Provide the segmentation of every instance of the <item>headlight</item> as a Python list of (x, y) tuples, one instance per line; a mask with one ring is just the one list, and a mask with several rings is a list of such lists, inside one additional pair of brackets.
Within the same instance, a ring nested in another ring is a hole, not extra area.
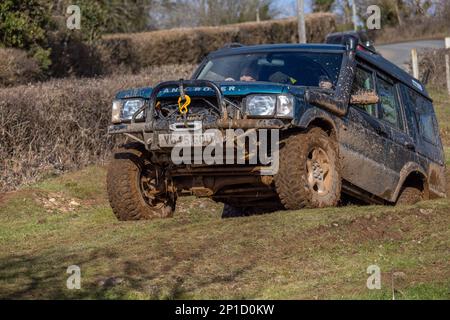
[(294, 97), (290, 95), (254, 95), (248, 97), (246, 101), (246, 111), (247, 115), (252, 116), (274, 116), (286, 118), (292, 118), (294, 111)]
[[(132, 99), (128, 100), (114, 100), (112, 107), (112, 123), (118, 124), (125, 120), (131, 120), (133, 116), (146, 102), (142, 99)], [(145, 112), (141, 112), (135, 119), (142, 119)]]
[(247, 97), (246, 106), (246, 110), (248, 115), (255, 116), (273, 116), (275, 113), (276, 101), (276, 97), (274, 96), (255, 95)]
[[(129, 100), (125, 100), (123, 104), (123, 106), (121, 116), (122, 120), (131, 120), (133, 116), (145, 103), (146, 102), (142, 99), (133, 99)], [(142, 112), (135, 118), (138, 119), (142, 119), (143, 117), (143, 112)]]
[(116, 101), (113, 101), (112, 110), (112, 123), (120, 123), (121, 121), (121, 117), (122, 101), (118, 100), (114, 100)]
[(293, 117), (294, 103), (294, 97), (290, 95), (279, 95), (277, 98), (277, 111), (276, 115), (279, 117), (288, 117), (292, 118)]

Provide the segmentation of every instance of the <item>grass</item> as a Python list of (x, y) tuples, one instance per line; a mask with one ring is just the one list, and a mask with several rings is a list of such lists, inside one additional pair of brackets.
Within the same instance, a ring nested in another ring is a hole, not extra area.
[[(190, 299), (211, 298), (236, 299), (393, 299), (450, 299), (450, 293), (450, 199), (445, 199), (423, 202), (411, 207), (357, 206), (309, 210), (279, 212), (267, 215), (224, 220), (220, 219), (221, 205), (205, 200), (181, 198), (174, 219), (136, 222), (118, 222), (112, 214), (105, 192), (105, 168), (93, 166), (80, 171), (48, 178), (33, 186), (0, 196), (0, 298), (117, 299)], [(450, 105), (442, 92), (432, 92), (443, 133), (443, 140), (447, 142), (450, 125)], [(369, 265), (378, 265), (381, 270), (382, 290), (369, 290), (366, 286), (368, 275), (366, 271)], [(67, 267), (77, 264), (81, 269), (81, 290), (67, 290)], [(449, 165), (450, 149), (447, 143), (446, 154)]]
[[(174, 219), (130, 223), (117, 222), (108, 205), (105, 193), (105, 169), (101, 167), (90, 167), (83, 170), (48, 180), (4, 197), (0, 209), (0, 298), (167, 299), (223, 298), (228, 299), (307, 299), (324, 298), (390, 299), (392, 295), (391, 278), (393, 272), (403, 272), (406, 276), (394, 286), (396, 299), (449, 299), (450, 273), (448, 268), (449, 250), (450, 201), (444, 199), (402, 208), (375, 206), (337, 208), (283, 212), (266, 215), (224, 220), (220, 219), (221, 206), (210, 201), (187, 198), (181, 200)], [(382, 273), (382, 290), (371, 291), (366, 288), (367, 267), (373, 264), (380, 266)], [(82, 289), (73, 291), (66, 288), (67, 268), (70, 264), (80, 266), (82, 274)], [(71, 208), (73, 200), (80, 205)]]
[(439, 120), (439, 124), (442, 141), (444, 145), (444, 150), (446, 161), (446, 165), (449, 166), (450, 164), (450, 99), (447, 92), (444, 90), (440, 90), (430, 89), (429, 91), (430, 95), (434, 100), (435, 109), (437, 117)]

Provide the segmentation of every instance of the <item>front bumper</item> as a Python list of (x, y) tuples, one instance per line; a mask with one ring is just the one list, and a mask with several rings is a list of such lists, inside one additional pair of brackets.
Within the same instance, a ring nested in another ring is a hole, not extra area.
[[(280, 119), (234, 119), (224, 120), (220, 119), (212, 123), (204, 123), (202, 127), (204, 130), (213, 129), (218, 129), (222, 130), (231, 129), (241, 129), (245, 130), (250, 129), (281, 129), (289, 127), (290, 124)], [(122, 134), (126, 133), (131, 134), (141, 133), (170, 132), (170, 124), (166, 122), (146, 123), (142, 122), (142, 123), (127, 123), (112, 125), (108, 128), (108, 134)]]
[[(173, 81), (161, 83), (154, 88), (148, 104), (145, 105), (134, 114), (130, 122), (111, 125), (108, 129), (108, 133), (113, 135), (122, 134), (144, 144), (147, 149), (153, 150), (157, 150), (161, 148), (157, 139), (159, 135), (190, 131), (194, 128), (198, 130), (204, 131), (212, 129), (217, 129), (223, 132), (228, 129), (255, 130), (261, 130), (265, 129), (270, 130), (288, 128), (291, 124), (291, 119), (273, 118), (233, 118), (232, 113), (228, 108), (237, 108), (232, 102), (227, 103), (220, 88), (214, 82), (203, 80), (181, 80), (178, 82)], [(155, 110), (159, 93), (165, 88), (172, 87), (179, 87), (180, 99), (184, 94), (184, 87), (197, 87), (199, 86), (207, 87), (214, 92), (217, 99), (217, 103), (216, 108), (219, 114), (218, 117), (205, 116), (201, 121), (189, 120), (185, 123), (178, 122), (174, 124), (174, 119), (171, 119), (155, 117)], [(145, 122), (140, 122), (135, 118), (144, 111)]]
[[(166, 134), (177, 133), (177, 131), (172, 131), (167, 123), (154, 124), (142, 122), (143, 123), (134, 123), (113, 125), (108, 128), (108, 133), (112, 135), (122, 134), (135, 141), (143, 144), (148, 151), (161, 151), (170, 149), (171, 147), (166, 146), (159, 141), (159, 136)], [(290, 127), (290, 121), (287, 123), (280, 119), (242, 119), (236, 120), (231, 119), (227, 120), (217, 120), (216, 122), (202, 125), (202, 132), (211, 129), (217, 129), (225, 133), (226, 130), (240, 129), (245, 131), (253, 129), (256, 130), (260, 130), (264, 129), (269, 130), (278, 129), (278, 130)]]

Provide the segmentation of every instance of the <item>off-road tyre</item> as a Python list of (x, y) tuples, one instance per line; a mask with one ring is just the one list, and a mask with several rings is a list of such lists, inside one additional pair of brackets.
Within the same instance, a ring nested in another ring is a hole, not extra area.
[[(298, 133), (291, 135), (283, 141), (280, 150), (280, 161), (279, 170), (275, 177), (275, 186), (281, 202), (286, 209), (293, 210), (305, 208), (319, 208), (335, 206), (339, 203), (342, 185), (338, 153), (338, 146), (336, 140), (321, 129), (314, 127), (305, 132)], [(322, 173), (322, 181), (326, 182), (326, 189), (322, 186), (319, 190), (318, 184), (314, 185), (315, 177), (313, 181), (308, 180), (311, 172), (315, 174), (318, 172), (320, 178), (320, 171), (325, 172), (322, 168), (317, 169), (317, 161), (313, 160), (313, 155), (320, 154), (320, 158), (324, 158), (323, 165), (324, 169), (328, 161), (327, 173)], [(314, 170), (310, 164), (314, 164)]]
[(148, 172), (150, 164), (145, 150), (138, 144), (129, 144), (122, 147), (116, 151), (109, 166), (107, 174), (107, 191), (111, 207), (118, 220), (125, 221), (146, 220), (172, 217), (175, 209), (176, 198), (170, 194), (159, 199), (157, 203), (151, 204), (146, 199), (142, 190), (141, 179), (144, 171)]
[(404, 187), (401, 192), (397, 200), (397, 205), (412, 205), (417, 203), (423, 200), (424, 199), (424, 195), (422, 191), (417, 188), (413, 187)]

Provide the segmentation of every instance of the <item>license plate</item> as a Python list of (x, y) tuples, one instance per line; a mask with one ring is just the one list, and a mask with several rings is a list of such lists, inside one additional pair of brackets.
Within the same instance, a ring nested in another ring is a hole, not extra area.
[(158, 137), (160, 147), (173, 147), (177, 146), (182, 147), (207, 146), (213, 144), (220, 143), (220, 138), (214, 133), (195, 133), (183, 132), (185, 133), (177, 132), (167, 134), (159, 134)]

